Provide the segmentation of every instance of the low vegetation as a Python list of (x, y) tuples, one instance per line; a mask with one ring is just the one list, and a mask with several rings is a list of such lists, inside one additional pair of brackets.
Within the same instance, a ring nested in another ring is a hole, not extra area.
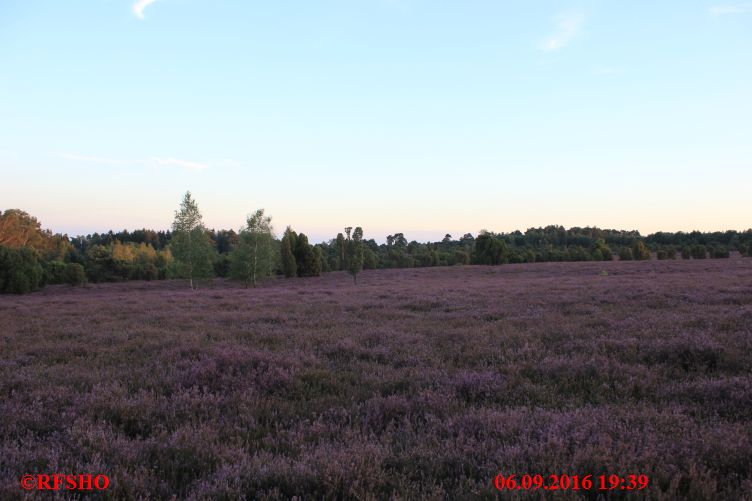
[(25, 473), (90, 472), (110, 475), (107, 499), (284, 499), (495, 498), (493, 479), (496, 474), (648, 474), (650, 499), (749, 499), (752, 495), (752, 267), (739, 256), (715, 261), (588, 262), (362, 271), (356, 287), (345, 271), (312, 278), (266, 280), (255, 289), (218, 279), (193, 292), (181, 281), (91, 284), (86, 288), (52, 286), (34, 295), (0, 297), (0, 323), (3, 327), (0, 384), (0, 499), (19, 499), (18, 478)]

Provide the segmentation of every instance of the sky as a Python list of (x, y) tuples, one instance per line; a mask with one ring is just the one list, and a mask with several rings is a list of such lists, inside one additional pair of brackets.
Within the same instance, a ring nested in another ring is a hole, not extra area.
[(287, 0), (264, 2), (253, 0), (1, 0), (0, 5), (0, 210), (18, 207), (37, 217), (45, 227), (71, 236), (112, 229), (169, 228), (184, 192), (190, 189), (209, 227), (238, 229), (251, 211), (264, 207), (280, 235), (287, 224), (318, 242), (333, 237), (346, 226), (362, 226), (366, 237), (380, 241), (397, 231), (420, 241), (487, 230), (505, 232), (553, 224), (637, 230), (641, 232), (748, 229), (752, 221), (752, 2), (691, 1)]

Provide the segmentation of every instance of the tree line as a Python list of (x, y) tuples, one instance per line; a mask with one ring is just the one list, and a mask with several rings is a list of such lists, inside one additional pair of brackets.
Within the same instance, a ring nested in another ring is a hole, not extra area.
[(727, 258), (734, 251), (752, 257), (752, 230), (717, 232), (659, 232), (643, 237), (636, 231), (554, 226), (504, 233), (481, 230), (476, 237), (468, 232), (457, 239), (448, 234), (440, 241), (421, 243), (407, 240), (403, 233), (388, 235), (384, 244), (365, 238), (362, 227), (347, 227), (329, 241), (311, 244), (305, 234), (295, 232), (289, 225), (278, 239), (270, 218), (261, 208), (250, 214), (238, 231), (206, 229), (198, 205), (190, 193), (186, 193), (175, 215), (172, 227), (168, 231), (141, 230), (90, 234), (71, 238), (42, 229), (38, 219), (16, 208), (0, 213), (0, 292), (22, 293), (34, 291), (47, 284), (83, 285), (88, 282), (185, 278), (195, 288), (200, 280), (225, 276), (251, 287), (272, 276), (311, 277), (332, 271), (347, 271), (356, 283), (358, 272), (364, 269), (402, 268), (475, 264), (494, 265), (556, 261), (608, 261), (617, 257), (622, 260)]

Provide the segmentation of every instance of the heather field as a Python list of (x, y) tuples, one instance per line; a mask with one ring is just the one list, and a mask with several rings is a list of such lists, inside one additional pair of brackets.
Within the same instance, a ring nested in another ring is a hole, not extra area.
[[(493, 478), (498, 474), (647, 474), (650, 484), (641, 492), (586, 493), (582, 497), (625, 499), (752, 499), (752, 259), (736, 257), (717, 260), (557, 263), (365, 271), (356, 287), (345, 273), (331, 273), (319, 278), (268, 281), (255, 290), (217, 280), (193, 292), (181, 281), (89, 285), (83, 289), (57, 285), (27, 296), (0, 296), (0, 499), (21, 499), (19, 479), (25, 473), (106, 473), (112, 481), (102, 497), (117, 499), (322, 499), (457, 499), (496, 498)], [(555, 498), (578, 498), (570, 491)]]

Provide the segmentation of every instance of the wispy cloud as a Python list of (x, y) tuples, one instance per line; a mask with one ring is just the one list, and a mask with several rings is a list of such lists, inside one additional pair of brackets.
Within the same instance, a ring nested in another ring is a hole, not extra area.
[(152, 157), (145, 160), (136, 160), (116, 159), (96, 156), (64, 153), (57, 153), (53, 156), (68, 160), (83, 162), (97, 163), (101, 165), (123, 165), (157, 167), (176, 167), (191, 171), (200, 171), (209, 168), (208, 164), (178, 159), (161, 157)]
[(135, 15), (140, 19), (144, 19), (144, 10), (150, 5), (157, 0), (138, 0), (133, 4), (132, 9)]
[(93, 162), (102, 164), (119, 165), (124, 165), (130, 163), (126, 161), (114, 159), (95, 156), (74, 154), (62, 153), (56, 153), (55, 156), (62, 159), (89, 162)]
[(173, 158), (164, 158), (154, 157), (150, 159), (150, 160), (159, 166), (168, 167), (172, 167), (174, 166), (186, 169), (186, 170), (197, 171), (203, 170), (208, 168), (207, 164), (182, 160)]
[(579, 14), (569, 14), (558, 17), (557, 27), (554, 33), (544, 40), (540, 48), (545, 51), (556, 51), (568, 45), (580, 32), (584, 23), (584, 17)]
[(715, 16), (746, 13), (752, 13), (752, 3), (739, 3), (737, 4), (727, 4), (711, 6), (709, 10), (710, 13)]

